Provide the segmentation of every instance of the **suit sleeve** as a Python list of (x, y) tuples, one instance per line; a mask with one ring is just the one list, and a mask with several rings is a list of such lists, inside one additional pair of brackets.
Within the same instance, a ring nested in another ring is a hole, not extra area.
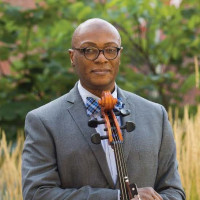
[(105, 188), (93, 188), (88, 185), (80, 188), (61, 188), (61, 184), (58, 170), (57, 165), (56, 150), (53, 138), (47, 129), (38, 116), (37, 116), (32, 112), (27, 115), (25, 124), (25, 128), (26, 138), (22, 155), (22, 177), (23, 199), (26, 200), (84, 200), (99, 200), (103, 199), (116, 200), (118, 199), (118, 192), (119, 191)]
[(163, 112), (163, 123), (162, 140), (159, 155), (159, 160), (158, 171), (157, 175), (155, 188), (157, 192), (161, 195), (164, 200), (180, 200), (185, 199), (185, 194), (181, 185), (181, 182), (180, 177), (178, 171), (178, 164), (176, 158), (176, 148), (173, 135), (173, 132), (170, 124), (168, 118), (166, 111), (163, 107), (161, 107)]

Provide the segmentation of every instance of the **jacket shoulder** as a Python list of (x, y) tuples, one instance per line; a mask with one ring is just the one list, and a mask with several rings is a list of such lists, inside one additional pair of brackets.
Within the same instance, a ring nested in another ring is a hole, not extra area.
[(140, 110), (144, 112), (146, 111), (151, 112), (149, 111), (154, 112), (156, 112), (164, 114), (163, 113), (164, 110), (165, 112), (165, 109), (161, 104), (153, 102), (142, 97), (133, 93), (129, 92), (130, 91), (121, 90), (126, 99), (129, 104), (134, 104), (138, 111), (139, 110)]

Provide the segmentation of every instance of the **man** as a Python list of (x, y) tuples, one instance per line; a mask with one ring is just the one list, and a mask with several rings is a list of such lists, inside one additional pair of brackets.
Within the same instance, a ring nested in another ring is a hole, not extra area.
[[(71, 62), (80, 80), (70, 92), (54, 101), (35, 110), (28, 113), (25, 125), (26, 139), (23, 152), (22, 162), (22, 171), (23, 193), (24, 200), (114, 200), (119, 199), (119, 183), (117, 177), (116, 163), (112, 149), (105, 140), (99, 145), (91, 143), (91, 135), (96, 131), (103, 135), (104, 134), (104, 125), (95, 129), (88, 127), (88, 121), (90, 118), (86, 110), (88, 97), (99, 98), (104, 90), (110, 91), (114, 97), (120, 98), (124, 105), (124, 108), (130, 110), (131, 114), (125, 118), (126, 121), (131, 120), (136, 124), (136, 129), (129, 133), (125, 133), (123, 146), (130, 183), (137, 183), (139, 193), (141, 200), (162, 200), (178, 200), (185, 199), (185, 195), (181, 185), (180, 179), (177, 168), (176, 153), (171, 126), (170, 126), (165, 109), (161, 105), (150, 102), (136, 95), (120, 89), (115, 83), (115, 79), (119, 69), (121, 50), (121, 38), (116, 28), (109, 23), (101, 19), (90, 19), (78, 26), (73, 35), (72, 42), (72, 47), (69, 51)], [(93, 116), (100, 118), (100, 113), (92, 113)]]

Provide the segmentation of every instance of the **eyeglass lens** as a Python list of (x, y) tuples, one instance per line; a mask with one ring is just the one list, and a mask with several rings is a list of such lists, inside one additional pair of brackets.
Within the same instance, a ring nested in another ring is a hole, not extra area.
[(99, 57), (100, 51), (103, 51), (103, 53), (106, 59), (111, 60), (111, 59), (115, 59), (117, 57), (118, 53), (118, 48), (116, 47), (107, 47), (102, 50), (97, 49), (99, 48), (93, 47), (87, 47), (86, 49), (85, 47), (84, 53), (85, 57), (90, 60), (94, 60), (97, 59), (98, 55)]

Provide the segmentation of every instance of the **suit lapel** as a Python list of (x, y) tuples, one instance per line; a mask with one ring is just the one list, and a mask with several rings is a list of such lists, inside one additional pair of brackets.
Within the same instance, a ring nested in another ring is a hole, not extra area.
[(95, 128), (92, 128), (88, 126), (88, 122), (89, 118), (86, 114), (86, 110), (84, 104), (78, 91), (77, 84), (76, 85), (73, 89), (72, 89), (68, 95), (67, 100), (69, 102), (73, 104), (68, 110), (75, 122), (80, 132), (83, 136), (90, 147), (95, 156), (105, 177), (111, 188), (114, 188), (114, 185), (109, 169), (106, 159), (105, 153), (102, 147), (102, 145), (94, 144), (91, 141), (91, 135), (95, 133), (97, 133), (96, 132)]

